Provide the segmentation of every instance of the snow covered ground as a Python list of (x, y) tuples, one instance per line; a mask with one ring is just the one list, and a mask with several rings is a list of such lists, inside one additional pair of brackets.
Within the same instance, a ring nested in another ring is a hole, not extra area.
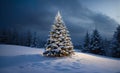
[(46, 57), (42, 56), (42, 52), (45, 50), (41, 48), (41, 49), (32, 48), (20, 46), (6, 45), (0, 45), (0, 73), (120, 73), (120, 59), (109, 58), (87, 54), (79, 52), (75, 52), (75, 55), (74, 55), (70, 57), (58, 58), (57, 56), (56, 58), (50, 57)]

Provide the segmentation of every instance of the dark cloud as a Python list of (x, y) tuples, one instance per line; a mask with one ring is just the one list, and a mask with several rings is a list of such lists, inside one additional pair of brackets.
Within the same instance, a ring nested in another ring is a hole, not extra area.
[(95, 26), (101, 33), (101, 34), (110, 37), (108, 36), (112, 36), (113, 32), (113, 31), (117, 25), (117, 23), (112, 19), (111, 19), (105, 15), (100, 14), (100, 13), (98, 14), (94, 12), (93, 12), (87, 8), (82, 6), (79, 1), (75, 0), (76, 1), (70, 0), (1, 0), (0, 5), (0, 21), (0, 27), (7, 27), (7, 26), (11, 28), (12, 27), (19, 29), (28, 29), (30, 30), (39, 32), (42, 37), (46, 37), (48, 35), (48, 31), (50, 30), (52, 23), (53, 25), (54, 19), (54, 18), (58, 10), (62, 13), (63, 19), (70, 32), (71, 36), (73, 41), (77, 41), (83, 39), (84, 34), (88, 31), (91, 33), (94, 28), (95, 30)]

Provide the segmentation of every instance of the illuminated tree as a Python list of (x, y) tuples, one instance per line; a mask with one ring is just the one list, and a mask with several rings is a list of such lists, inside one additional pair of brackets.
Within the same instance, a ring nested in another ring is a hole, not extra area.
[(52, 25), (52, 30), (51, 28), (49, 39), (47, 40), (45, 52), (44, 51), (43, 55), (48, 56), (58, 56), (56, 57), (61, 56), (59, 57), (64, 56), (68, 56), (72, 54), (73, 54), (73, 45), (71, 41), (71, 39), (69, 33), (69, 32), (66, 27), (63, 21), (59, 11), (58, 12), (57, 16), (56, 14), (54, 25)]

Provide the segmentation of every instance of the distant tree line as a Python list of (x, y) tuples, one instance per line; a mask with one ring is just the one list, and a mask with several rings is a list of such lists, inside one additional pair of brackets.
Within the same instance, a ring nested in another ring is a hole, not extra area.
[(115, 31), (112, 39), (111, 40), (103, 39), (97, 29), (93, 30), (93, 33), (91, 35), (87, 32), (85, 36), (83, 47), (81, 48), (82, 50), (82, 52), (84, 52), (96, 54), (103, 55), (107, 56), (116, 57), (120, 58), (120, 24), (116, 29), (116, 31)]
[[(113, 57), (117, 57), (120, 58), (120, 24), (116, 29), (113, 36), (111, 40), (105, 39), (105, 38), (103, 39), (100, 34), (98, 30), (97, 29), (93, 30), (93, 32), (94, 33), (90, 34), (87, 32), (84, 38), (83, 44), (74, 44), (74, 48), (78, 48), (79, 49), (83, 52), (97, 54), (107, 56)], [(19, 45), (31, 47), (43, 48), (46, 43), (46, 40), (42, 39), (41, 36), (39, 36), (37, 32), (25, 31), (27, 32), (23, 31), (25, 32), (20, 32), (16, 29), (11, 29), (13, 30), (7, 29), (1, 29), (0, 32), (0, 43), (2, 44), (6, 44)]]
[(25, 31), (27, 32), (20, 32), (16, 29), (10, 29), (12, 30), (8, 29), (1, 29), (0, 32), (0, 43), (3, 44), (7, 44), (18, 45), (31, 47), (35, 47), (39, 48), (44, 47), (45, 41), (36, 33), (38, 32)]

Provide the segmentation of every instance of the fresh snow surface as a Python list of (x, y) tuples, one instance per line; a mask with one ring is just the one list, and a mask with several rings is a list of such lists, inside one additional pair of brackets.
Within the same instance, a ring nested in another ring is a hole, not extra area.
[(43, 48), (38, 49), (36, 48), (32, 48), (20, 46), (8, 45), (0, 45), (0, 73), (120, 73), (120, 59), (109, 58), (105, 57), (97, 56), (89, 54), (87, 54), (79, 52), (75, 52), (75, 55), (74, 55), (70, 57), (60, 57), (62, 58), (57, 57), (53, 58), (54, 57), (46, 57), (42, 56), (42, 54), (44, 50)]

